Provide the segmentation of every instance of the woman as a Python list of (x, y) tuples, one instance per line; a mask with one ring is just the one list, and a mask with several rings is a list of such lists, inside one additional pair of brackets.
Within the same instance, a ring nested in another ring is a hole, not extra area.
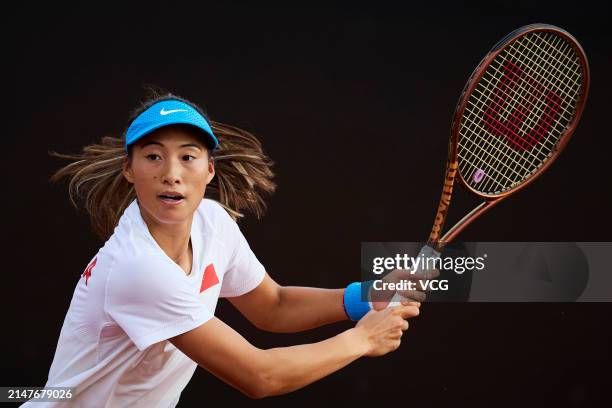
[[(250, 397), (257, 398), (291, 392), (328, 375), (363, 356), (381, 356), (397, 348), (410, 318), (418, 315), (420, 303), (404, 301), (401, 306), (370, 312), (371, 304), (360, 299), (360, 283), (338, 290), (298, 287), (282, 287), (272, 280), (251, 250), (235, 221), (244, 208), (260, 216), (265, 205), (261, 194), (274, 192), (271, 165), (255, 136), (234, 127), (210, 121), (198, 105), (172, 94), (157, 94), (135, 111), (123, 138), (104, 137), (101, 144), (86, 147), (80, 156), (58, 155), (74, 161), (57, 172), (52, 179), (69, 178), (71, 199), (82, 198), (95, 230), (106, 242), (84, 270), (77, 284), (59, 339), (46, 387), (74, 387), (72, 406), (112, 406), (174, 407), (198, 364)], [(359, 320), (355, 327), (319, 343), (264, 350), (255, 347), (215, 316), (214, 311), (219, 297), (225, 297), (258, 328), (275, 332), (297, 332), (349, 318)], [(203, 197), (212, 191), (218, 200)]]

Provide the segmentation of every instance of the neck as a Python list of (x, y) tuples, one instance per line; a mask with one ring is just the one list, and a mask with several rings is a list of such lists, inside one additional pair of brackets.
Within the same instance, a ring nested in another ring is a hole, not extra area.
[(162, 250), (173, 260), (180, 265), (190, 258), (189, 248), (192, 222), (193, 216), (181, 223), (173, 224), (163, 224), (158, 222), (140, 206), (142, 217), (151, 234)]

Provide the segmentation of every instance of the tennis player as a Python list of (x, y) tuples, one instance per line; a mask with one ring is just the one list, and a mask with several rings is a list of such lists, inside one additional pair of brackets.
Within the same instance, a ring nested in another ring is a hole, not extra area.
[[(71, 403), (29, 401), (25, 406), (126, 407), (174, 407), (198, 365), (253, 399), (291, 392), (327, 376), (363, 356), (382, 356), (398, 348), (409, 319), (418, 315), (420, 303), (405, 301), (395, 307), (361, 300), (362, 283), (353, 282), (345, 290), (279, 286), (267, 273), (250, 248), (236, 222), (243, 208), (260, 215), (265, 207), (262, 194), (274, 192), (271, 165), (256, 137), (238, 128), (210, 121), (199, 106), (177, 95), (156, 93), (134, 112), (122, 138), (107, 136), (98, 144), (88, 146), (78, 155), (55, 155), (73, 160), (51, 179), (70, 178), (70, 200), (82, 199), (91, 219), (94, 230), (106, 241), (85, 268), (77, 284), (59, 336), (57, 347), (45, 387), (74, 387)], [(227, 298), (257, 328), (273, 332), (297, 332), (348, 319), (358, 321), (355, 327), (318, 343), (268, 349), (257, 348), (214, 315), (219, 296)], [(211, 192), (217, 192), (218, 201), (204, 197)]]

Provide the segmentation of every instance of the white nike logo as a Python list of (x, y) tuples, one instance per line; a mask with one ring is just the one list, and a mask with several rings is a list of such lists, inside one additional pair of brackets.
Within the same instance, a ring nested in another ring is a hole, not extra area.
[(160, 115), (166, 115), (177, 112), (185, 112), (188, 110), (178, 109), (170, 110), (166, 111), (165, 108), (162, 108), (160, 111)]

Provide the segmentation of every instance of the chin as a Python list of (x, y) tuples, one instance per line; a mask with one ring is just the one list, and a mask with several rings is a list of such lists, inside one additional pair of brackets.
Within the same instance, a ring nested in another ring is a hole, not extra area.
[(165, 203), (156, 197), (154, 205), (146, 207), (151, 208), (150, 212), (152, 217), (156, 219), (159, 223), (166, 224), (178, 224), (184, 222), (192, 217), (195, 210), (189, 201), (184, 199), (179, 203)]

